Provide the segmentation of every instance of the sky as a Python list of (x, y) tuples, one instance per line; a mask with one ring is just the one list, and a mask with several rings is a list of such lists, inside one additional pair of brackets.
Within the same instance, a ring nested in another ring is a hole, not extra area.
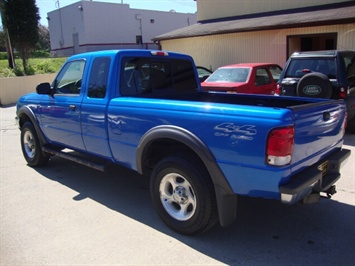
[[(162, 11), (169, 11), (173, 9), (177, 12), (186, 13), (194, 13), (197, 11), (196, 6), (196, 2), (193, 0), (92, 0), (98, 2), (105, 2), (122, 4), (129, 4), (131, 8), (138, 9), (142, 9)], [(81, 1), (79, 0), (36, 0), (36, 4), (39, 9), (39, 14), (41, 18), (40, 23), (41, 25), (48, 26), (48, 22), (46, 18), (47, 17), (47, 13), (55, 10), (59, 7), (63, 7)]]

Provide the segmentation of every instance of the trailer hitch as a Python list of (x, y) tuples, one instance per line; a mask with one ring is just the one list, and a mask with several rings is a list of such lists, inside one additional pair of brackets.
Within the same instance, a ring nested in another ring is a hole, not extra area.
[(336, 186), (334, 185), (328, 188), (328, 189), (323, 192), (326, 193), (327, 197), (330, 198), (336, 193), (337, 193), (336, 188)]

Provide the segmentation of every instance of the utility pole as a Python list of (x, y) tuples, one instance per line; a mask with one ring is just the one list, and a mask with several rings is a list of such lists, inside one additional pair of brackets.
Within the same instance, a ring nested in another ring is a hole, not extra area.
[(9, 66), (12, 70), (13, 69), (15, 68), (15, 64), (13, 54), (13, 52), (10, 40), (10, 36), (7, 28), (5, 16), (5, 4), (4, 0), (0, 0), (0, 11), (1, 19), (5, 36), (5, 45), (8, 56), (8, 60)]

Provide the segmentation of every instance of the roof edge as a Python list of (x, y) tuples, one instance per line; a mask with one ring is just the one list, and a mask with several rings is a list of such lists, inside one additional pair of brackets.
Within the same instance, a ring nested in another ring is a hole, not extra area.
[(312, 6), (308, 7), (297, 8), (291, 9), (287, 9), (275, 11), (257, 13), (253, 14), (248, 14), (244, 15), (227, 17), (221, 18), (202, 20), (197, 21), (197, 22), (202, 24), (207, 23), (220, 22), (224, 22), (243, 19), (248, 19), (264, 17), (270, 16), (283, 15), (298, 13), (312, 12), (316, 11), (348, 7), (355, 6), (355, 1), (353, 0), (352, 1), (348, 1), (346, 2), (329, 4)]

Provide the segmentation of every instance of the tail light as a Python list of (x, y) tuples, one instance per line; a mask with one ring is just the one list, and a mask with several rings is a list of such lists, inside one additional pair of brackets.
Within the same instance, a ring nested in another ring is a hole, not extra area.
[(281, 84), (277, 84), (276, 89), (274, 93), (274, 95), (278, 96), (281, 95), (281, 88), (282, 88)]
[(272, 130), (268, 135), (267, 144), (266, 156), (267, 164), (277, 166), (282, 166), (286, 165), (290, 163), (292, 158), (292, 153), (294, 145), (294, 125), (289, 127), (277, 128)]
[(345, 99), (347, 96), (347, 89), (344, 87), (339, 87), (339, 93), (338, 97), (341, 99)]
[(169, 54), (167, 52), (163, 51), (151, 51), (151, 54), (155, 56), (168, 56)]

